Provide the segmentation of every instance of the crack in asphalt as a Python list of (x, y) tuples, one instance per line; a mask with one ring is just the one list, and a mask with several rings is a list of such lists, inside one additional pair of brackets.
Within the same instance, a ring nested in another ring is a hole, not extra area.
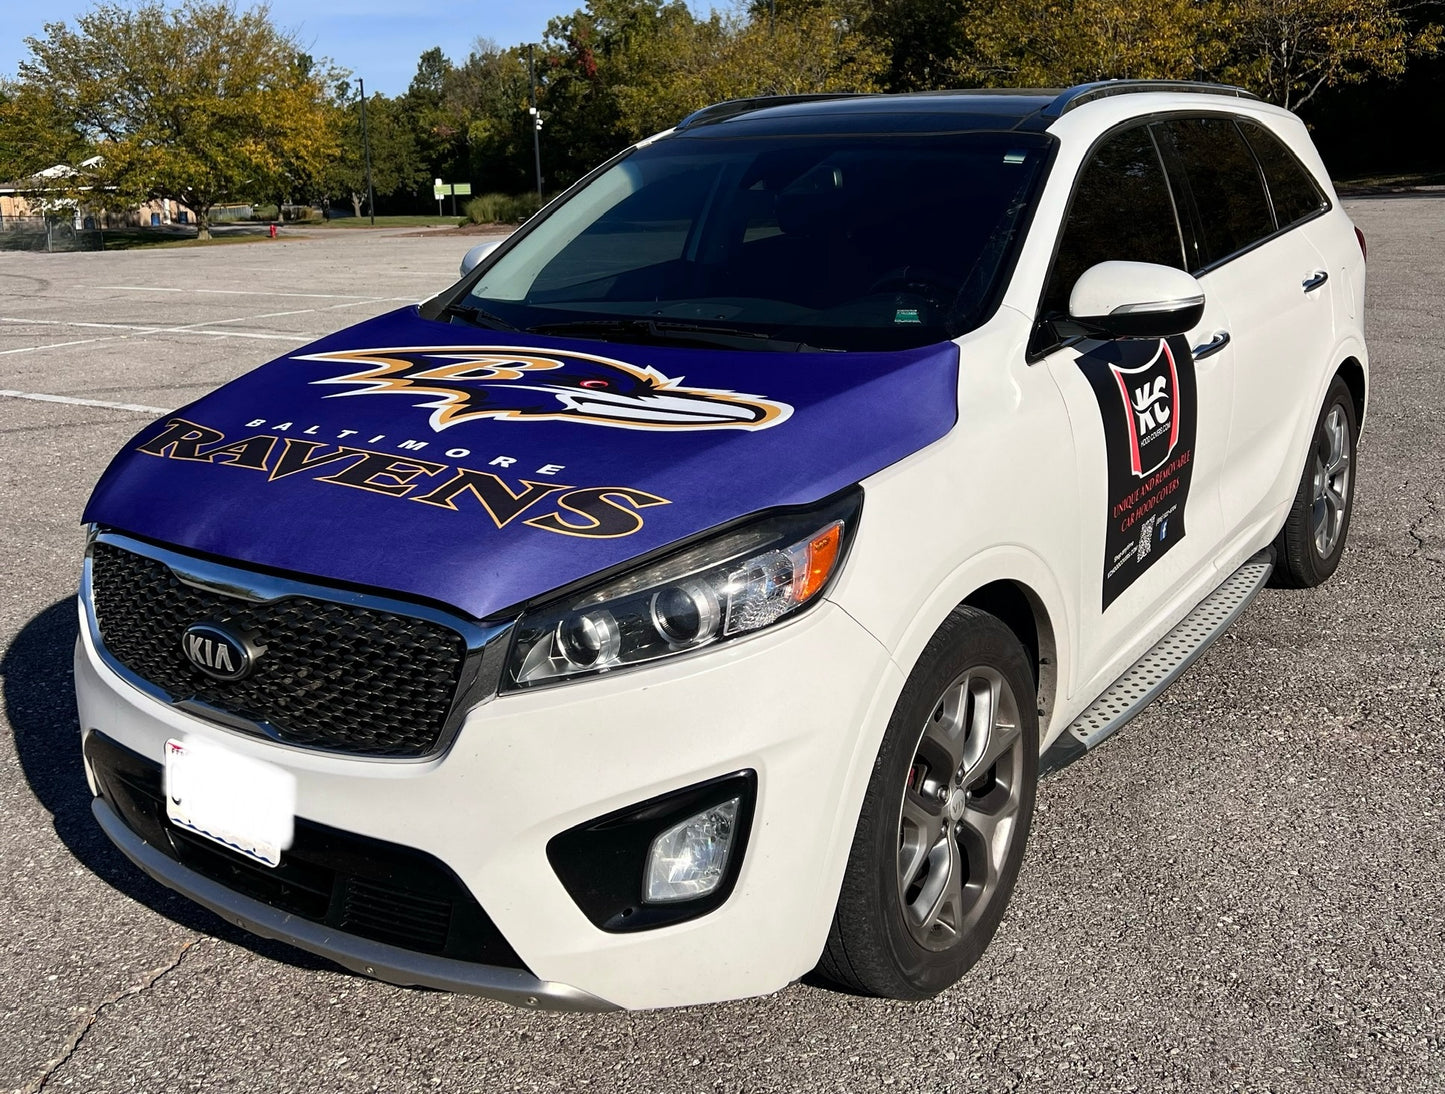
[(1428, 553), (1430, 549), (1428, 545), (1433, 536), (1428, 537), (1421, 534), (1425, 526), (1441, 516), (1438, 499), (1428, 492), (1421, 497), (1427, 508), (1426, 512), (1411, 524), (1408, 530), (1409, 536), (1416, 542), (1406, 559), (1417, 558), (1435, 565), (1445, 565), (1445, 560)]
[(123, 1000), (144, 993), (180, 965), (188, 951), (203, 938), (199, 936), (188, 940), (177, 947), (169, 961), (144, 973), (138, 982), (88, 1007), (77, 1020), (60, 1054), (47, 1062), (39, 1073), (22, 1087), (15, 1088), (14, 1094), (39, 1094), (58, 1070), (73, 1057), (89, 1031), (103, 1012)]

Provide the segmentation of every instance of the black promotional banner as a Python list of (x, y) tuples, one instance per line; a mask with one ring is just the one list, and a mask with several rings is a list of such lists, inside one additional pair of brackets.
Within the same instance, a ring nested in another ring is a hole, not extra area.
[(1110, 342), (1079, 357), (1076, 362), (1093, 389), (1100, 409), (1108, 461), (1108, 508), (1103, 560), (1102, 607), (1106, 608), (1186, 534), (1185, 515), (1195, 442), (1197, 395), (1192, 353), (1186, 339), (1177, 336), (1166, 341), (1125, 340)]

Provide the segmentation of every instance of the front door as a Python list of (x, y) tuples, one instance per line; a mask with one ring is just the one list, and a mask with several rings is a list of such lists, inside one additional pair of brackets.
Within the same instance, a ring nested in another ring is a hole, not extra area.
[(1233, 362), (1227, 339), (1215, 339), (1230, 327), (1221, 303), (1207, 298), (1204, 319), (1189, 335), (1162, 340), (1067, 341), (1068, 296), (1079, 275), (1098, 262), (1117, 259), (1184, 267), (1184, 251), (1173, 199), (1154, 140), (1144, 124), (1110, 133), (1092, 153), (1076, 185), (1042, 303), (1036, 348), (1065, 400), (1075, 441), (1081, 520), (1080, 687), (1094, 691), (1117, 675), (1157, 636), (1153, 633), (1193, 586), (1222, 537), (1218, 490), (1228, 437)]

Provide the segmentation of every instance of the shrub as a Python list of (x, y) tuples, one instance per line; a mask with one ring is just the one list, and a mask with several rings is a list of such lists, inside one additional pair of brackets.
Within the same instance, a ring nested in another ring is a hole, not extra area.
[(518, 223), (537, 211), (540, 205), (537, 195), (531, 192), (518, 195), (508, 195), (500, 193), (486, 193), (473, 198), (465, 205), (467, 220), (472, 223), (482, 224), (497, 223)]

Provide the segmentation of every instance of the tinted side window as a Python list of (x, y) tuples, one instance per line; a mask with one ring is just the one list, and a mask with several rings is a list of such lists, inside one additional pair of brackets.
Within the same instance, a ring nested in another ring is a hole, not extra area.
[(1275, 225), (1258, 166), (1250, 150), (1233, 121), (1226, 118), (1173, 119), (1160, 125), (1172, 138), (1199, 216), (1195, 256), (1191, 255), (1190, 267), (1197, 270), (1222, 260), (1274, 233)]
[(1146, 127), (1139, 126), (1110, 137), (1096, 149), (1080, 175), (1044, 297), (1043, 314), (1067, 314), (1069, 294), (1080, 275), (1093, 265), (1108, 260), (1142, 261), (1183, 268), (1183, 254), (1174, 208), (1161, 162)]
[(1244, 122), (1241, 127), (1264, 172), (1279, 227), (1283, 228), (1307, 218), (1326, 206), (1326, 198), (1309, 172), (1279, 139), (1261, 127)]

